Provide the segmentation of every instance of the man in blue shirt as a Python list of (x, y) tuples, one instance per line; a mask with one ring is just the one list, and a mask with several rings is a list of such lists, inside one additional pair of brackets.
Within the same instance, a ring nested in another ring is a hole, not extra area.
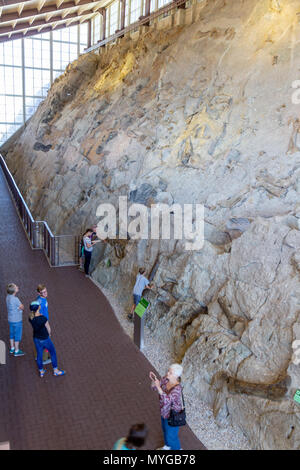
[(41, 314), (43, 315), (49, 320), (48, 304), (47, 297), (48, 296), (47, 289), (44, 285), (40, 284), (37, 288), (38, 296), (36, 300), (38, 301), (41, 306), (40, 311)]

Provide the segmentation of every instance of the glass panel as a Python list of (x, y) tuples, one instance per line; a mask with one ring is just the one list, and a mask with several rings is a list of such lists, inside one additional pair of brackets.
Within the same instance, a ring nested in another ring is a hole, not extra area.
[(160, 8), (165, 5), (171, 2), (169, 1), (171, 0), (158, 0), (158, 8)]
[[(78, 25), (74, 25), (76, 26), (72, 26), (69, 28), (70, 34), (70, 42), (75, 43), (79, 42), (78, 41)], [(81, 26), (80, 27), (81, 29)]]
[(125, 27), (129, 25), (129, 0), (126, 1), (125, 10)]
[(20, 39), (18, 40), (16, 40), (12, 41), (13, 49), (13, 61), (14, 65), (18, 65), (21, 66), (22, 64), (22, 44)]
[(31, 69), (25, 69), (25, 91), (26, 95), (28, 95), (33, 96), (34, 92), (33, 81), (33, 70)]
[(130, 19), (130, 23), (133, 23), (138, 20), (138, 19), (141, 14), (141, 0), (131, 0), (131, 10)]
[(1, 44), (0, 42), (0, 64), (4, 64), (5, 59), (4, 56), (4, 43)]
[(101, 21), (100, 17), (102, 17), (103, 16), (99, 14), (98, 13), (94, 19), (93, 23), (94, 27), (94, 37), (93, 35), (94, 44), (98, 42), (100, 39), (100, 33)]
[(156, 7), (156, 0), (150, 0), (150, 12), (153, 13), (151, 12), (155, 11)]
[[(4, 142), (9, 137), (23, 124), (23, 99), (25, 107), (25, 114), (26, 120), (35, 112), (40, 103), (47, 95), (50, 84), (50, 69), (51, 65), (50, 48), (50, 33), (42, 33), (32, 37), (0, 43), (0, 143)], [(61, 74), (66, 65), (77, 58), (78, 54), (78, 25), (53, 32), (53, 79)], [(81, 44), (81, 51), (87, 46), (87, 40), (88, 24), (80, 24)], [(22, 40), (24, 44), (24, 59), (25, 95), (23, 98), (22, 49)]]
[(23, 91), (22, 82), (22, 70), (23, 69), (14, 67), (13, 70), (14, 81), (13, 82), (13, 93), (18, 95), (22, 95)]
[(115, 2), (111, 4), (110, 9), (110, 35), (114, 34), (115, 32), (118, 28), (118, 17), (119, 1), (115, 1)]
[[(87, 22), (80, 25), (80, 44), (87, 46), (88, 42), (88, 24)], [(77, 39), (76, 40), (77, 42)]]
[(25, 66), (33, 67), (33, 50), (32, 39), (25, 38), (27, 39), (24, 40), (25, 58)]
[(61, 41), (61, 30), (56, 30), (52, 32), (53, 36), (53, 40), (56, 40)]

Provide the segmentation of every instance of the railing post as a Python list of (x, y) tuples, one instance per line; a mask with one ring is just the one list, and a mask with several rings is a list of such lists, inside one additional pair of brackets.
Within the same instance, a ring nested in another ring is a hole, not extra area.
[(59, 248), (60, 250), (59, 243), (60, 238), (56, 237), (54, 237), (55, 243), (55, 266), (59, 266), (60, 263)]
[(39, 223), (35, 222), (34, 221), (33, 228), (33, 247), (36, 248), (40, 248), (40, 228)]
[(151, 303), (142, 297), (134, 312), (134, 342), (139, 349), (143, 349), (144, 345), (144, 327), (146, 315), (146, 313)]
[(50, 240), (49, 249), (50, 247), (50, 262), (51, 266), (55, 266), (56, 256), (56, 244), (55, 237), (51, 237), (49, 233), (48, 233)]

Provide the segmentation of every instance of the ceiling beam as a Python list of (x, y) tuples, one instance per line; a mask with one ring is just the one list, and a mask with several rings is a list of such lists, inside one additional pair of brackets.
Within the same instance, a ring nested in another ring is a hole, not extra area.
[(63, 18), (59, 15), (54, 16), (47, 20), (45, 18), (39, 19), (34, 18), (30, 21), (25, 23), (17, 23), (14, 28), (13, 25), (5, 26), (0, 28), (0, 35), (11, 33), (18, 31), (26, 30), (26, 29), (34, 27), (38, 27), (63, 21), (67, 22), (65, 21), (75, 18), (80, 18), (94, 13), (93, 10), (88, 10), (80, 14), (78, 13), (80, 12), (70, 13), (63, 17)]
[[(13, 0), (0, 0), (0, 6), (6, 7), (7, 6), (17, 5), (21, 3), (20, 0), (19, 1)], [(22, 0), (23, 3), (27, 3), (28, 2), (32, 0)]]
[[(11, 33), (4, 36), (0, 36), (0, 43), (5, 42), (10, 40), (21, 39), (19, 38), (29, 37), (37, 34), (49, 32), (55, 30), (63, 29), (67, 27), (66, 23), (61, 25), (59, 25), (53, 29), (52, 26), (48, 26), (41, 31), (38, 30), (41, 28), (30, 30), (24, 34), (22, 32), (11, 34)], [(72, 25), (73, 26), (80, 24), (80, 20), (73, 22)]]
[(38, 7), (26, 10), (23, 9), (20, 13), (16, 12), (6, 13), (6, 15), (4, 12), (0, 18), (0, 23), (3, 23), (21, 19), (25, 19), (33, 16), (40, 15), (53, 12), (54, 13), (61, 12), (59, 11), (64, 11), (71, 8), (78, 8), (90, 4), (99, 4), (101, 0), (79, 0), (76, 5), (76, 0), (71, 0), (60, 4), (60, 6), (55, 5), (50, 5), (42, 6), (39, 11)]

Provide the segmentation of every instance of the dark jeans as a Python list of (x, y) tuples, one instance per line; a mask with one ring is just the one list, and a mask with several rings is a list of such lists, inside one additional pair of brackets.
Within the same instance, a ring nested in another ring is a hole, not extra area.
[(166, 445), (172, 449), (170, 450), (180, 450), (181, 447), (180, 442), (178, 437), (179, 427), (177, 427), (169, 426), (168, 421), (168, 419), (165, 419), (161, 417), (162, 431), (163, 429), (164, 439), (165, 445)]
[(84, 250), (85, 261), (84, 266), (85, 274), (89, 275), (89, 267), (90, 265), (92, 252), (87, 252), (89, 251)]
[(35, 338), (34, 337), (34, 341), (37, 353), (37, 363), (39, 370), (43, 370), (43, 354), (44, 348), (48, 350), (50, 354), (53, 368), (56, 369), (57, 367), (57, 362), (56, 351), (53, 343), (50, 338), (48, 338), (44, 340), (42, 340)]

